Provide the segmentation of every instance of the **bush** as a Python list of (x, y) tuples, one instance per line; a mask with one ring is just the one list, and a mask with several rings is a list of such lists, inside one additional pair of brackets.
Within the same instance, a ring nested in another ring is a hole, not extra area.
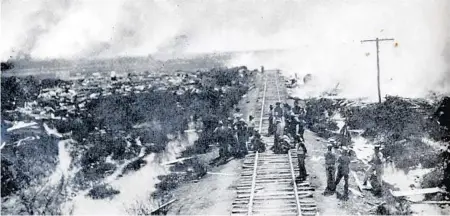
[(421, 184), (421, 188), (425, 188), (440, 187), (442, 186), (442, 180), (444, 176), (444, 174), (443, 170), (441, 166), (438, 166), (432, 171), (424, 175)]
[(1, 196), (2, 198), (7, 196), (19, 190), (20, 186), (20, 184), (13, 169), (15, 169), (11, 166), (13, 165), (10, 161), (3, 157), (1, 159)]
[(125, 166), (123, 175), (124, 174), (128, 173), (132, 171), (136, 171), (140, 169), (142, 167), (146, 165), (147, 163), (144, 159), (140, 158), (130, 163), (126, 166)]
[[(2, 77), (1, 84), (2, 112), (3, 114), (3, 110), (13, 110), (18, 107), (23, 106), (24, 102), (36, 100), (41, 90), (45, 88), (49, 88), (53, 87), (57, 85), (66, 85), (71, 82), (64, 81), (57, 79), (46, 79), (41, 81), (32, 76), (22, 77), (16, 77)], [(12, 103), (15, 102), (15, 104)]]
[[(14, 188), (21, 189), (29, 185), (31, 180), (38, 180), (50, 174), (55, 168), (57, 163), (58, 149), (57, 140), (51, 137), (43, 136), (39, 139), (26, 141), (26, 144), (18, 146), (6, 146), (2, 151), (2, 184), (4, 183), (3, 180), (5, 180), (5, 184), (11, 186), (10, 191), (6, 190), (1, 192), (6, 196), (10, 193), (15, 192)], [(15, 142), (14, 137), (7, 143)], [(17, 139), (24, 138), (20, 135), (17, 135)]]
[(170, 174), (165, 176), (161, 176), (157, 177), (162, 181), (154, 186), (156, 187), (157, 191), (159, 191), (163, 192), (164, 191), (170, 191), (177, 187), (179, 183), (184, 181), (185, 176), (184, 176), (177, 174), (172, 173)]
[(113, 189), (111, 186), (107, 185), (98, 185), (100, 186), (96, 186), (89, 191), (88, 196), (94, 199), (100, 199), (111, 198), (116, 195), (120, 193), (120, 191)]
[(429, 118), (432, 114), (433, 109), (431, 105), (418, 100), (416, 101), (408, 100), (403, 98), (388, 96), (384, 102), (380, 104), (373, 104), (363, 107), (350, 107), (347, 111), (343, 113), (350, 127), (357, 128), (365, 130), (364, 137), (372, 138), (378, 135), (389, 136), (397, 141), (410, 138), (411, 137), (422, 137), (424, 132), (431, 133), (434, 131), (439, 130), (439, 125), (434, 121)]
[(110, 163), (102, 162), (96, 162), (98, 163), (91, 164), (87, 166), (83, 166), (83, 167), (77, 174), (79, 177), (81, 181), (96, 181), (101, 179), (107, 176), (112, 173), (117, 169), (116, 165)]
[(438, 152), (431, 149), (429, 145), (416, 138), (408, 139), (401, 141), (395, 141), (395, 138), (391, 138), (386, 141), (381, 143), (386, 145), (382, 151), (385, 157), (390, 157), (395, 163), (398, 168), (404, 169), (408, 169), (412, 167), (418, 166), (420, 164), (425, 168), (434, 168), (439, 161), (439, 157)]

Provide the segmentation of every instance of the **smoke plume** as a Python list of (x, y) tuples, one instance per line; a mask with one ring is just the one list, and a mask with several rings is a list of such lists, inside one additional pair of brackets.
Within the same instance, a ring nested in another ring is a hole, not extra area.
[[(236, 1), (215, 0), (209, 1), (110, 0), (106, 2), (98, 0), (2, 0), (2, 39), (1, 54), (2, 60), (27, 54), (36, 59), (59, 58), (111, 57), (128, 55), (135, 56), (169, 52), (177, 56), (193, 53), (238, 52), (229, 64), (234, 65), (246, 64), (253, 67), (279, 68), (289, 74), (304, 75), (310, 73), (319, 79), (318, 89), (325, 89), (338, 83), (347, 97), (376, 96), (376, 49), (373, 43), (359, 43), (362, 39), (394, 38), (396, 42), (384, 42), (380, 44), (380, 61), (382, 94), (416, 97), (424, 96), (430, 91), (448, 91), (448, 53), (445, 49), (449, 34), (449, 2), (445, 0), (343, 0), (255, 1), (248, 0)], [(266, 52), (250, 52), (264, 49)]]

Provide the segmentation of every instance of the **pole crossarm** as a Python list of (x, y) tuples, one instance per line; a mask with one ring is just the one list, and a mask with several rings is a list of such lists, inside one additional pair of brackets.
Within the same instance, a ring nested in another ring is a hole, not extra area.
[(390, 38), (385, 38), (381, 39), (377, 39), (365, 40), (361, 40), (361, 43), (368, 42), (376, 42), (377, 40), (380, 41), (393, 41), (396, 39)]

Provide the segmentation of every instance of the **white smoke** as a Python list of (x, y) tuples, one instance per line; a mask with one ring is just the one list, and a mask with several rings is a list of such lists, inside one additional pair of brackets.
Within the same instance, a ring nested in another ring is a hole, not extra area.
[(321, 80), (321, 86), (325, 89), (339, 82), (346, 96), (376, 96), (376, 59), (375, 44), (361, 44), (359, 40), (366, 39), (394, 37), (399, 47), (394, 47), (394, 42), (384, 42), (380, 44), (382, 94), (422, 97), (429, 91), (446, 90), (444, 80), (447, 67), (443, 53), (449, 33), (449, 2), (445, 0), (345, 0), (341, 1), (329, 0), (280, 1), (270, 0), (261, 2), (248, 0), (236, 1), (213, 0), (205, 1), (110, 0), (106, 2), (98, 0), (2, 0), (2, 39), (1, 54), (2, 60), (22, 54), (28, 54), (35, 58), (57, 58), (108, 57), (122, 55), (145, 55), (170, 51), (180, 55), (190, 53), (284, 49), (288, 51), (237, 54), (229, 64), (234, 65), (246, 64), (251, 67), (279, 68), (288, 73), (312, 74)]

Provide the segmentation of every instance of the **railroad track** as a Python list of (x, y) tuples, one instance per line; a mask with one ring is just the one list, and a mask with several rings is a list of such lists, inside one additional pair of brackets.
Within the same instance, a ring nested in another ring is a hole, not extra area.
[(307, 181), (296, 183), (295, 179), (298, 172), (298, 168), (297, 155), (295, 150), (290, 150), (288, 154), (274, 154), (270, 149), (273, 145), (274, 140), (273, 136), (268, 137), (264, 135), (268, 132), (269, 119), (268, 121), (269, 106), (278, 102), (284, 102), (287, 94), (282, 80), (277, 71), (269, 70), (265, 72), (264, 83), (264, 87), (260, 89), (258, 100), (258, 107), (255, 116), (259, 123), (259, 131), (263, 136), (263, 141), (266, 145), (267, 151), (263, 153), (248, 154), (244, 160), (243, 168), (240, 179), (237, 186), (237, 196), (232, 205), (232, 215), (316, 215), (317, 211), (316, 203), (313, 198), (313, 190)]

